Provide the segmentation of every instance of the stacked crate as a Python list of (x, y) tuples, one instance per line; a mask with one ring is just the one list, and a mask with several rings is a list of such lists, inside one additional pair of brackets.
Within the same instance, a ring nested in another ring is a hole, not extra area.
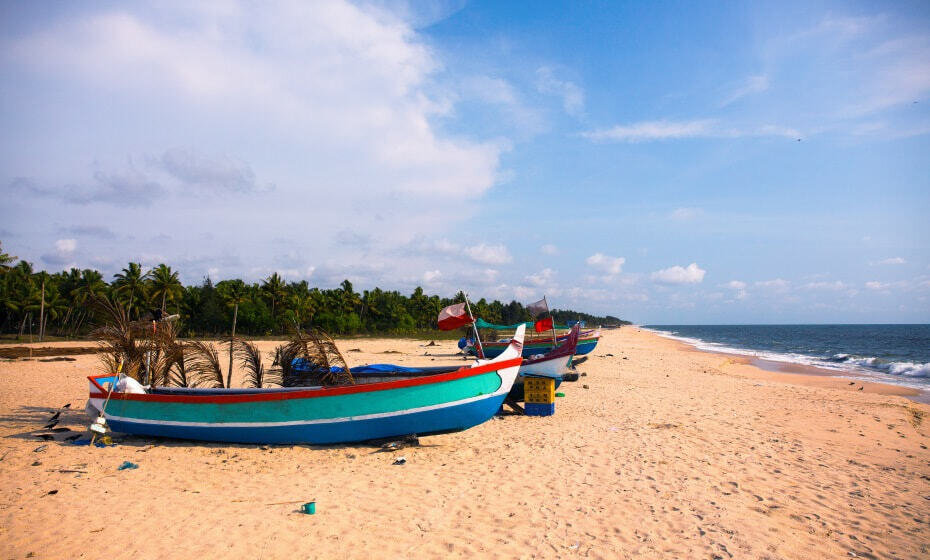
[(555, 399), (555, 380), (547, 377), (526, 377), (524, 381), (524, 386), (525, 414), (533, 416), (548, 416), (554, 414), (555, 407), (554, 403)]

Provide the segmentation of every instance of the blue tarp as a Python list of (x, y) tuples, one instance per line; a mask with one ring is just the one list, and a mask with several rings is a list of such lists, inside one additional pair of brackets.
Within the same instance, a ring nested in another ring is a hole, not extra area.
[[(368, 373), (399, 372), (414, 373), (421, 372), (421, 369), (401, 366), (392, 364), (372, 364), (368, 365), (351, 368), (353, 373)], [(311, 372), (316, 370), (313, 364), (302, 358), (292, 360), (292, 366), (296, 372)], [(333, 365), (330, 369), (330, 373), (340, 373), (343, 369)]]
[(351, 368), (352, 373), (369, 373), (392, 372), (397, 372), (414, 373), (421, 372), (424, 370), (417, 368), (407, 367), (391, 364), (372, 364), (368, 365)]

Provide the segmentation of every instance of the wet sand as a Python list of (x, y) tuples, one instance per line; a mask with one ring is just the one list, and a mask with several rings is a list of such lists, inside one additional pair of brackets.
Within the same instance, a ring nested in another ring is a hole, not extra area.
[[(0, 361), (0, 557), (14, 558), (188, 558), (197, 556), (239, 558), (487, 557), (696, 558), (810, 558), (869, 557), (926, 558), (930, 553), (930, 494), (929, 407), (893, 393), (899, 388), (826, 376), (766, 371), (731, 356), (688, 350), (681, 344), (635, 328), (609, 331), (579, 370), (585, 373), (577, 383), (564, 383), (555, 416), (542, 418), (504, 416), (465, 432), (420, 438), (423, 446), (386, 454), (369, 445), (269, 447), (126, 438), (103, 450), (35, 438), (57, 407), (70, 402), (58, 426), (85, 429), (86, 374), (98, 372), (97, 357), (83, 354), (64, 362)], [(427, 348), (422, 340), (352, 339), (339, 342), (351, 365), (375, 362), (434, 365), (462, 363), (451, 340)], [(298, 504), (316, 499), (317, 515), (299, 514)], [(138, 470), (116, 470), (125, 459), (139, 464)], [(407, 464), (391, 466), (402, 454)]]

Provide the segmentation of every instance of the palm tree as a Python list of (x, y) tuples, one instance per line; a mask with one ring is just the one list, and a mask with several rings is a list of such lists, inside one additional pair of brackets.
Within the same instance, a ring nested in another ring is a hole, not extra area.
[(361, 300), (358, 294), (354, 292), (354, 288), (351, 282), (346, 278), (340, 285), (342, 289), (342, 293), (340, 295), (345, 312), (348, 313), (358, 312), (361, 304)]
[(183, 287), (178, 277), (178, 272), (173, 272), (170, 266), (164, 264), (160, 264), (149, 273), (150, 281), (150, 297), (154, 300), (161, 299), (160, 308), (163, 314), (165, 313), (167, 300), (175, 300), (181, 297), (183, 291)]
[(17, 260), (18, 257), (7, 254), (2, 250), (2, 242), (0, 242), (0, 272), (5, 271), (10, 268), (9, 264)]
[(122, 269), (122, 272), (114, 275), (115, 296), (127, 302), (127, 313), (131, 318), (131, 313), (134, 302), (138, 299), (145, 300), (144, 296), (145, 284), (151, 272), (143, 274), (141, 264), (130, 262), (127, 267)]
[(286, 295), (286, 286), (284, 281), (276, 271), (262, 282), (261, 291), (271, 300), (272, 308), (272, 319), (275, 326), (278, 324), (277, 317), (277, 303), (282, 301)]
[[(227, 305), (234, 308), (234, 312), (231, 332), (229, 354), (229, 366), (226, 384), (228, 388), (231, 384), (231, 376), (233, 367), (234, 349), (234, 344), (238, 311), (239, 305), (247, 300), (249, 296), (249, 290), (242, 280), (237, 279), (232, 281), (221, 282), (217, 287), (220, 294)], [(257, 373), (259, 381), (261, 378), (261, 374)], [(261, 366), (259, 358), (258, 366)]]
[(93, 301), (95, 297), (106, 294), (107, 285), (104, 281), (102, 276), (98, 271), (90, 269), (85, 269), (81, 271), (81, 275), (76, 287), (71, 291), (70, 296), (73, 298), (76, 305), (85, 305)]

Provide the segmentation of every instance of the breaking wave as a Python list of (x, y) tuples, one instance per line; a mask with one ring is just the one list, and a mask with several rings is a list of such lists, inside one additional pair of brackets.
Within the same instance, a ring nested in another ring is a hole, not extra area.
[(848, 353), (838, 353), (831, 355), (818, 355), (747, 348), (741, 346), (708, 341), (694, 336), (685, 336), (674, 328), (668, 329), (639, 327), (653, 333), (689, 344), (700, 350), (740, 355), (773, 361), (801, 364), (832, 370), (846, 377), (891, 383), (926, 390), (930, 375), (930, 362), (923, 363), (919, 361), (891, 360)]
[(889, 361), (874, 357), (864, 357), (854, 356), (847, 354), (837, 354), (828, 359), (828, 362), (846, 364), (873, 369), (887, 374), (914, 377), (930, 377), (930, 363), (921, 363), (901, 361)]

